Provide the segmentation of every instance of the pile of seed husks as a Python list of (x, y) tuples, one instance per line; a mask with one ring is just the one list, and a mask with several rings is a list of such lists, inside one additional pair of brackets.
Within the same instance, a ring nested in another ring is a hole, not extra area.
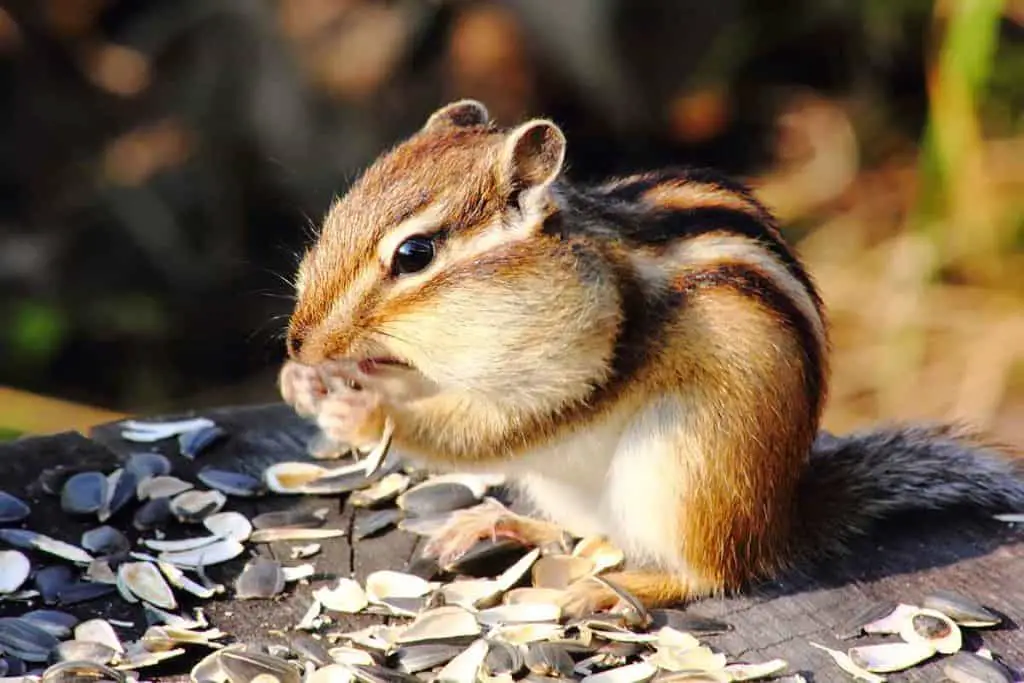
[[(732, 627), (679, 610), (647, 610), (601, 575), (623, 563), (622, 552), (601, 538), (573, 539), (569, 545), (531, 550), (508, 541), (483, 540), (451, 567), (420, 572), (378, 571), (361, 584), (347, 577), (322, 584), (312, 592), (312, 603), (299, 623), (276, 625), (296, 635), (286, 647), (239, 643), (207, 621), (201, 609), (185, 615), (178, 599), (272, 599), (317, 574), (312, 563), (323, 543), (335, 542), (346, 530), (324, 527), (328, 510), (267, 512), (252, 519), (224, 508), (234, 499), (271, 495), (348, 495), (347, 503), (358, 508), (353, 526), (354, 541), (397, 527), (428, 536), (458, 510), (497, 504), (490, 496), (500, 490), (501, 479), (474, 475), (427, 476), (388, 454), (389, 433), (376, 448), (349, 464), (330, 466), (308, 461), (276, 463), (260, 477), (206, 466), (197, 472), (198, 485), (175, 476), (171, 460), (157, 452), (136, 453), (111, 473), (63, 468), (43, 473), (37, 485), (70, 515), (96, 518), (97, 525), (72, 542), (14, 527), (30, 515), (27, 503), (0, 491), (0, 541), (13, 548), (0, 551), (0, 599), (26, 605), (22, 616), (0, 618), (0, 681), (126, 681), (144, 678), (146, 669), (197, 649), (210, 652), (190, 670), (193, 682), (222, 682), (503, 683), (527, 679), (532, 683), (577, 680), (593, 683), (768, 680), (803, 681), (781, 661), (734, 663), (699, 640)], [(939, 655), (946, 656), (946, 676), (955, 681), (1013, 681), (1013, 676), (986, 651), (962, 652), (961, 628), (996, 626), (1000, 617), (959, 595), (928, 596), (921, 608), (903, 605), (882, 619), (864, 619), (864, 632), (899, 634), (901, 643), (859, 646), (844, 653), (819, 646), (856, 680), (882, 681), (878, 673), (906, 669)], [(206, 418), (173, 422), (125, 422), (122, 438), (148, 444), (176, 437), (180, 456), (192, 460), (227, 434)], [(138, 640), (123, 643), (114, 628), (134, 625), (96, 618), (81, 622), (60, 607), (117, 596), (142, 608), (149, 626)], [(600, 581), (622, 597), (616, 610), (576, 620), (562, 616), (557, 598), (570, 583), (583, 580)], [(294, 541), (289, 564), (256, 555), (226, 587), (211, 579), (206, 570), (241, 556), (253, 544)], [(388, 622), (348, 633), (334, 628), (331, 613), (388, 615)], [(123, 532), (104, 522), (129, 507), (138, 542), (134, 547)], [(322, 460), (344, 455), (320, 438), (310, 444), (311, 455)], [(25, 552), (47, 560), (34, 568)]]

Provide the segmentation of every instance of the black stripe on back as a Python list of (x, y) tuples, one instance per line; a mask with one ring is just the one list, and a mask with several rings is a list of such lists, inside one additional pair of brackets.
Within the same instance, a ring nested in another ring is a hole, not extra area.
[(811, 322), (795, 303), (772, 282), (768, 277), (749, 265), (732, 263), (727, 263), (694, 272), (683, 277), (676, 288), (686, 297), (696, 295), (701, 291), (718, 288), (728, 288), (759, 302), (774, 313), (794, 334), (803, 353), (802, 365), (805, 389), (809, 404), (816, 415), (820, 409), (826, 384), (826, 372), (824, 350), (818, 340)]
[[(569, 203), (568, 210), (573, 219), (563, 216), (558, 229), (564, 234), (574, 232), (607, 239), (620, 239), (632, 245), (660, 246), (678, 239), (686, 239), (713, 232), (724, 232), (739, 235), (757, 242), (775, 256), (810, 295), (815, 306), (821, 311), (820, 297), (811, 278), (789, 245), (781, 238), (773, 218), (745, 186), (710, 169), (681, 170), (666, 169), (647, 174), (620, 187), (590, 189), (582, 191), (569, 191), (566, 196)], [(685, 183), (689, 181), (711, 185), (739, 195), (751, 203), (754, 213), (715, 205), (686, 208), (661, 209), (638, 203), (643, 194), (659, 186), (672, 182)]]
[(747, 186), (731, 177), (710, 168), (691, 168), (668, 167), (640, 175), (630, 182), (617, 186), (610, 184), (596, 187), (592, 190), (606, 197), (634, 203), (646, 192), (658, 186), (675, 181), (682, 183), (696, 183), (719, 187), (727, 191), (741, 196), (756, 205), (761, 206)]

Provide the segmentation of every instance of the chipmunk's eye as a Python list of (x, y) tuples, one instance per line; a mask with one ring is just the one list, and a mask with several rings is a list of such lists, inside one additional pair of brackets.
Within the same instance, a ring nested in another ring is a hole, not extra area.
[(392, 270), (395, 275), (409, 274), (420, 271), (427, 267), (434, 258), (434, 244), (432, 240), (423, 236), (415, 236), (407, 239), (398, 246), (393, 259)]

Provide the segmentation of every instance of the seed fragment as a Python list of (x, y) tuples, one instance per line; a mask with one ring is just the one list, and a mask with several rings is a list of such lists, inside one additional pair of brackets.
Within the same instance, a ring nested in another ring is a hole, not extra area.
[(0, 524), (7, 524), (20, 522), (28, 517), (31, 511), (29, 507), (25, 502), (13, 495), (4, 491), (0, 491)]
[(223, 538), (216, 535), (208, 535), (204, 536), (190, 537), (179, 539), (146, 539), (142, 540), (142, 544), (147, 548), (160, 552), (167, 552), (171, 553), (184, 552), (201, 548), (212, 544)]
[(540, 641), (530, 643), (527, 647), (525, 658), (525, 663), (531, 672), (542, 676), (555, 677), (572, 677), (575, 664), (569, 651), (564, 644)]
[(171, 500), (171, 512), (183, 523), (200, 523), (204, 518), (220, 511), (227, 502), (226, 496), (218, 490), (208, 490), (204, 491), (192, 490), (181, 493)]
[(176, 608), (177, 604), (172, 591), (157, 566), (149, 562), (127, 562), (120, 565), (118, 569), (118, 579), (132, 594), (145, 601), (161, 608), (171, 610)]
[(158, 560), (184, 568), (195, 568), (219, 564), (233, 559), (244, 552), (244, 546), (239, 542), (229, 539), (224, 539), (197, 549), (182, 552), (170, 553), (160, 553)]
[(947, 616), (940, 612), (926, 608), (922, 608), (908, 617), (900, 631), (901, 638), (908, 643), (915, 642), (924, 642), (929, 644), (939, 652), (945, 654), (953, 654), (960, 650), (962, 643), (962, 637), (959, 627)]
[(70, 514), (81, 515), (88, 515), (97, 513), (103, 505), (107, 495), (108, 479), (103, 473), (92, 471), (76, 473), (66, 481), (61, 491), (61, 509)]
[(587, 558), (564, 555), (553, 555), (539, 558), (532, 568), (533, 585), (537, 587), (563, 590), (576, 581), (590, 575), (594, 572), (594, 562)]
[(439, 643), (430, 643), (426, 644), (406, 645), (398, 648), (389, 658), (389, 664), (404, 673), (417, 673), (446, 663), (462, 652), (463, 648), (458, 645)]
[(206, 467), (199, 471), (196, 476), (202, 483), (211, 488), (226, 494), (241, 497), (255, 497), (266, 493), (266, 487), (261, 480), (244, 473), (225, 470), (210, 467)]
[(379, 602), (386, 599), (395, 598), (418, 598), (424, 596), (431, 590), (432, 586), (429, 582), (417, 576), (401, 572), (389, 570), (380, 570), (368, 575), (365, 583), (367, 597), (372, 602)]
[(98, 519), (101, 523), (105, 522), (117, 513), (136, 497), (138, 478), (134, 473), (123, 469), (117, 469), (107, 477), (106, 495), (102, 505), (97, 514)]
[(353, 534), (356, 541), (371, 537), (396, 525), (402, 516), (402, 511), (393, 507), (380, 510), (365, 512), (357, 515), (354, 523)]
[(564, 595), (564, 591), (548, 588), (523, 587), (510, 590), (504, 596), (502, 601), (506, 604), (537, 603), (544, 603), (546, 602), (555, 603)]
[(251, 533), (249, 540), (254, 543), (270, 543), (280, 541), (320, 540), (341, 537), (345, 535), (345, 530), (338, 528), (305, 528), (288, 527), (284, 528), (269, 528), (259, 529)]
[(216, 594), (223, 591), (223, 587), (218, 585), (205, 585), (198, 583), (187, 577), (179, 567), (166, 562), (158, 561), (157, 564), (160, 570), (169, 583), (173, 586), (186, 591), (198, 597), (205, 599), (211, 598)]
[(357, 581), (349, 578), (340, 578), (334, 588), (323, 587), (314, 591), (312, 596), (328, 610), (348, 613), (356, 613), (362, 611), (369, 603), (367, 595)]
[(75, 640), (100, 643), (113, 650), (118, 653), (123, 653), (125, 650), (118, 636), (109, 622), (103, 619), (92, 619), (80, 623), (74, 629)]
[(68, 662), (81, 661), (104, 665), (110, 663), (119, 654), (116, 650), (100, 642), (77, 640), (69, 640), (60, 643), (55, 650), (54, 655), (55, 660)]
[(256, 529), (281, 528), (315, 528), (323, 525), (329, 512), (328, 508), (324, 507), (312, 511), (308, 510), (290, 510), (262, 513), (251, 520), (252, 526)]
[(1002, 620), (1000, 616), (967, 597), (948, 591), (935, 591), (924, 598), (922, 603), (923, 607), (938, 611), (952, 619), (959, 625), (971, 628), (982, 628), (998, 625)]
[(561, 610), (559, 605), (547, 603), (521, 603), (519, 604), (507, 604), (482, 610), (477, 613), (477, 618), (481, 624), (488, 626), (494, 626), (504, 623), (539, 622), (558, 621), (561, 615)]
[(39, 609), (24, 614), (21, 618), (31, 622), (60, 639), (66, 638), (70, 636), (73, 628), (79, 623), (79, 619), (71, 614), (55, 610)]
[(473, 614), (462, 608), (454, 606), (446, 606), (422, 612), (398, 637), (397, 642), (401, 644), (432, 641), (444, 641), (470, 638), (476, 636), (481, 632), (481, 628)]
[(636, 663), (585, 676), (580, 683), (641, 683), (652, 678), (657, 671), (657, 667), (647, 662), (640, 661)]
[(658, 630), (667, 626), (679, 631), (691, 633), (697, 635), (709, 635), (725, 633), (733, 630), (733, 626), (724, 622), (679, 610), (671, 609), (653, 609), (649, 611), (651, 619), (649, 626), (650, 630)]
[(317, 543), (313, 543), (300, 546), (295, 546), (290, 549), (290, 558), (294, 560), (299, 559), (305, 559), (313, 556), (320, 552), (321, 548), (321, 545)]
[(71, 660), (58, 662), (47, 668), (43, 674), (42, 681), (46, 683), (58, 683), (85, 681), (112, 681), (116, 683), (121, 683), (127, 679), (123, 673), (98, 662), (82, 660)]
[(810, 645), (827, 653), (836, 663), (839, 667), (856, 678), (870, 683), (885, 683), (886, 679), (863, 668), (856, 663), (852, 659), (848, 654), (841, 651), (832, 649), (810, 641)]
[(917, 606), (900, 603), (890, 613), (883, 617), (874, 621), (864, 625), (862, 630), (868, 634), (898, 634), (906, 621), (909, 617), (917, 612), (919, 608)]
[(479, 502), (478, 496), (466, 485), (456, 482), (427, 480), (400, 495), (397, 500), (397, 505), (409, 514), (419, 516), (427, 516), (471, 507)]
[(136, 488), (136, 495), (141, 501), (161, 498), (172, 498), (194, 488), (191, 483), (170, 475), (161, 475), (147, 478), (139, 482)]
[(404, 492), (409, 487), (410, 479), (406, 474), (395, 472), (382, 477), (379, 481), (364, 489), (354, 492), (349, 500), (352, 505), (358, 507), (374, 507), (390, 502)]
[(93, 561), (93, 557), (82, 549), (78, 547), (39, 533), (22, 529), (0, 529), (0, 539), (15, 547), (23, 549), (33, 549), (50, 554), (75, 563), (86, 565)]
[(81, 537), (81, 546), (86, 550), (99, 556), (108, 556), (127, 552), (131, 546), (129, 541), (122, 532), (108, 525), (103, 525), (86, 531)]
[(175, 421), (155, 422), (136, 420), (127, 420), (122, 423), (125, 428), (120, 434), (126, 440), (142, 443), (151, 443), (203, 428), (216, 426), (214, 422), (205, 418), (195, 418)]
[(235, 584), (235, 598), (240, 599), (269, 599), (279, 594), (285, 587), (285, 576), (280, 562), (266, 558), (256, 558), (245, 565)]
[(0, 595), (14, 593), (25, 583), (31, 571), (31, 563), (24, 554), (16, 550), (0, 551)]
[(272, 465), (264, 470), (263, 477), (266, 487), (271, 491), (281, 494), (298, 494), (305, 493), (308, 485), (327, 474), (328, 469), (312, 463), (298, 462), (282, 462)]
[(947, 678), (955, 683), (1012, 683), (1014, 679), (1004, 667), (994, 661), (970, 652), (959, 652), (944, 661), (943, 672)]
[(244, 515), (233, 511), (212, 514), (203, 520), (203, 524), (213, 535), (223, 538), (243, 542), (249, 539), (253, 530), (252, 524)]
[(131, 455), (125, 463), (124, 468), (127, 471), (132, 472), (140, 483), (144, 480), (153, 477), (167, 475), (172, 471), (171, 461), (161, 454), (149, 452), (139, 452)]
[(905, 643), (885, 643), (851, 648), (847, 653), (849, 657), (857, 666), (874, 673), (883, 673), (901, 671), (914, 666), (933, 656), (936, 652), (935, 648), (927, 642), (921, 642)]
[(263, 653), (238, 650), (225, 650), (220, 651), (220, 666), (227, 676), (230, 683), (249, 683), (260, 675), (271, 674), (281, 683), (300, 683), (301, 677), (299, 670), (292, 664), (282, 659)]
[(495, 640), (489, 643), (489, 649), (483, 666), (489, 676), (509, 676), (514, 677), (525, 668), (524, 648), (514, 645)]
[(0, 622), (0, 649), (7, 654), (32, 663), (45, 662), (60, 642), (55, 636), (31, 621), (13, 617), (1, 617)]
[(133, 527), (140, 531), (146, 531), (163, 526), (171, 519), (170, 498), (166, 497), (157, 497), (149, 500), (137, 509), (133, 517)]
[(508, 539), (485, 539), (478, 542), (471, 547), (452, 564), (444, 569), (458, 574), (481, 577), (486, 576), (492, 576), (508, 567), (524, 555), (526, 548), (519, 542)]
[(571, 552), (573, 556), (589, 559), (593, 564), (593, 571), (599, 573), (620, 566), (624, 561), (624, 554), (622, 550), (614, 545), (603, 536), (591, 536), (580, 540)]
[(182, 456), (192, 460), (223, 439), (228, 435), (225, 429), (215, 425), (210, 426), (204, 426), (179, 434), (178, 439), (179, 452)]
[(467, 648), (448, 662), (437, 674), (435, 683), (476, 683), (481, 668), (489, 651), (489, 643), (483, 639), (477, 639)]

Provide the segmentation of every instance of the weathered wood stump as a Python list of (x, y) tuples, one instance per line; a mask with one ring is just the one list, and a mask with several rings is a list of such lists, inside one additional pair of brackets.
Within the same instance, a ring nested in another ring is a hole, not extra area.
[[(813, 681), (849, 681), (825, 653), (810, 646), (809, 641), (844, 650), (852, 645), (837, 636), (849, 631), (851, 620), (874, 602), (917, 602), (933, 588), (961, 592), (1009, 617), (1000, 629), (974, 632), (987, 647), (1018, 667), (1024, 666), (1024, 636), (1014, 620), (1024, 618), (1024, 532), (1021, 528), (960, 513), (918, 516), (894, 522), (845, 556), (813, 571), (752, 588), (742, 596), (706, 599), (688, 607), (694, 612), (730, 622), (734, 631), (704, 640), (735, 658), (758, 661), (779, 657)], [(43, 469), (60, 465), (86, 465), (108, 472), (133, 451), (156, 449), (174, 458), (177, 476), (190, 477), (202, 466), (219, 466), (256, 474), (275, 461), (308, 459), (304, 447), (316, 430), (282, 405), (211, 410), (201, 413), (224, 427), (231, 435), (193, 462), (176, 455), (176, 442), (169, 440), (151, 446), (122, 440), (118, 423), (99, 426), (87, 437), (73, 432), (0, 444), (0, 487), (30, 500), (34, 511), (25, 526), (76, 544), (82, 532), (96, 524), (94, 519), (70, 520), (54, 499), (28, 490)], [(311, 559), (319, 572), (310, 584), (291, 586), (283, 597), (270, 601), (239, 601), (224, 597), (203, 603), (212, 624), (244, 641), (283, 639), (310, 606), (312, 589), (335, 576), (362, 578), (376, 569), (405, 569), (417, 550), (418, 538), (400, 530), (353, 543), (348, 537), (322, 541), (322, 552)], [(270, 496), (254, 499), (232, 499), (228, 507), (249, 515), (292, 507), (331, 508), (326, 524), (351, 530), (354, 511), (336, 496)], [(138, 636), (146, 625), (140, 608), (114, 596), (69, 608), (83, 619), (99, 616), (135, 622)], [(933, 662), (887, 677), (893, 681), (940, 681), (941, 662)], [(143, 670), (144, 678), (165, 681), (188, 680), (180, 672), (187, 663), (175, 659), (159, 671)], [(336, 628), (347, 630), (364, 627), (383, 617), (333, 614)], [(228, 583), (246, 561), (244, 556), (210, 571), (213, 577)], [(255, 550), (288, 562), (291, 542), (254, 546)], [(25, 610), (24, 604), (0, 603), (0, 611), (5, 617)], [(121, 513), (110, 522), (120, 528), (130, 528), (130, 513)]]

